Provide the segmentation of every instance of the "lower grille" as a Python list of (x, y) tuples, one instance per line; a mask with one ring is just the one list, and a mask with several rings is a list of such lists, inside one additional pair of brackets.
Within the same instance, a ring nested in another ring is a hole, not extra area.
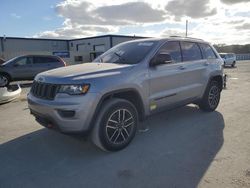
[(34, 81), (32, 85), (31, 92), (35, 97), (48, 100), (54, 100), (55, 97), (58, 91), (59, 87), (59, 85), (53, 84), (44, 83), (40, 82)]

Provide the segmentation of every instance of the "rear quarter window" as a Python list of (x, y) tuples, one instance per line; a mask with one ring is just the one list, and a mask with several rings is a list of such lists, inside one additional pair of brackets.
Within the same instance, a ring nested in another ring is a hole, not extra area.
[(57, 58), (49, 57), (47, 57), (46, 60), (47, 63), (56, 63), (60, 62)]
[(60, 62), (57, 58), (49, 57), (35, 57), (35, 59), (34, 63), (37, 64), (45, 64), (52, 63), (56, 63)]
[(202, 44), (204, 43), (200, 44), (199, 44), (202, 50), (203, 56), (205, 59), (216, 59), (217, 57), (214, 51), (210, 45), (206, 44)]

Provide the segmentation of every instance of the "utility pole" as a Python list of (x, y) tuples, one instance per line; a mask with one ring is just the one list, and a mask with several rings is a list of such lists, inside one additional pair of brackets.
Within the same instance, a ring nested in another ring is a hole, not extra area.
[(186, 20), (186, 38), (188, 35), (188, 20)]

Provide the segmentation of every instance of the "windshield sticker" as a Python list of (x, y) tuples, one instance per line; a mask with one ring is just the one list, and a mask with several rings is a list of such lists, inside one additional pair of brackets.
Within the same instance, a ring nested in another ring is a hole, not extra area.
[(153, 45), (153, 42), (142, 42), (137, 44), (139, 45), (137, 46), (148, 46), (148, 47)]

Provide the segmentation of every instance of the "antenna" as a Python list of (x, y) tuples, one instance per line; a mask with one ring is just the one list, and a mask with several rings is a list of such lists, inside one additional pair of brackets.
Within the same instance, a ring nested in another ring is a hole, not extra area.
[(188, 35), (188, 20), (186, 20), (186, 38)]

